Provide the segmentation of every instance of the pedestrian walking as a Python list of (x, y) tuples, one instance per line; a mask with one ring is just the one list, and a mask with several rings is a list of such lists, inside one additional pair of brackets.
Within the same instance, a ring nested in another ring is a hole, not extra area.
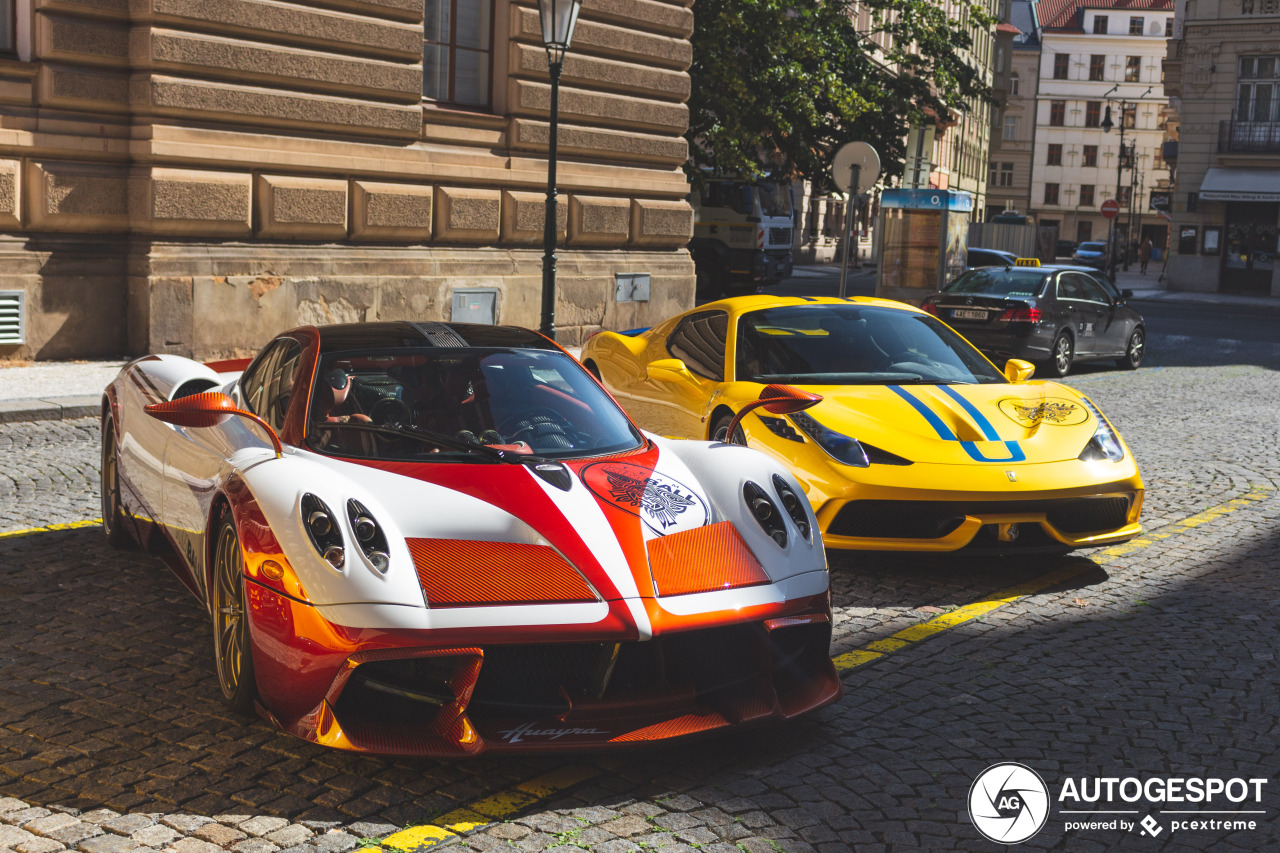
[(1153, 245), (1152, 241), (1149, 237), (1144, 240), (1139, 249), (1138, 254), (1140, 265), (1141, 273), (1145, 275), (1150, 260), (1153, 252)]

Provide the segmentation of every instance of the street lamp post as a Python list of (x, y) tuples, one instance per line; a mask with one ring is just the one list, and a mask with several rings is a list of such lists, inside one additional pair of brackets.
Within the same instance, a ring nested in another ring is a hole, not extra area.
[(548, 154), (548, 172), (544, 228), (544, 246), (541, 319), (540, 332), (554, 341), (555, 335), (557, 207), (556, 173), (557, 159), (558, 111), (558, 93), (564, 55), (571, 43), (582, 0), (538, 0), (543, 41), (546, 49), (551, 82)]
[[(1125, 118), (1127, 114), (1128, 100), (1124, 98), (1121, 103), (1119, 150), (1117, 160), (1116, 202), (1119, 202), (1123, 185), (1123, 169), (1125, 164), (1126, 152), (1124, 141), (1125, 129)], [(1115, 251), (1117, 247), (1119, 215), (1111, 219), (1111, 238), (1109, 244), (1108, 270), (1111, 280), (1115, 281)], [(1101, 126), (1104, 133), (1110, 133), (1114, 125), (1110, 103), (1108, 103)], [(1135, 131), (1136, 129), (1136, 104), (1153, 90), (1151, 86), (1135, 100)], [(1130, 150), (1129, 155), (1131, 171), (1136, 168), (1135, 159), (1136, 151)], [(1130, 205), (1130, 240), (1132, 237), (1132, 194), (1133, 190), (1131, 186)], [(1120, 86), (1118, 84), (1104, 94), (1104, 98)], [(1128, 265), (1127, 246), (1125, 252), (1125, 269)], [(1136, 142), (1129, 147), (1132, 149), (1136, 148)]]

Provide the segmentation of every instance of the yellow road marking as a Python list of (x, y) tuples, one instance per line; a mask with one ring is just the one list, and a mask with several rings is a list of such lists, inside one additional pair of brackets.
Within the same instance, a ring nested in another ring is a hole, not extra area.
[[(435, 824), (411, 827), (384, 838), (379, 842), (382, 848), (399, 851), (414, 851), (428, 848), (455, 837), (459, 834), (506, 818), (551, 795), (602, 773), (602, 768), (579, 765), (571, 765), (529, 780), (506, 790), (485, 797), (442, 815)], [(378, 851), (376, 847), (368, 847), (355, 853)]]
[[(989, 599), (961, 607), (834, 657), (833, 662), (842, 674), (875, 661), (916, 643), (1082, 574), (1092, 568), (1086, 564), (1078, 564), (1045, 574), (997, 592)], [(1270, 497), (1276, 491), (1269, 486), (1252, 486), (1244, 495), (1167, 525), (1128, 542), (1103, 549), (1093, 562), (1102, 565), (1116, 557), (1127, 555), (1188, 531)]]
[(0, 532), (0, 539), (20, 537), (38, 533), (84, 528), (100, 525), (102, 519), (91, 519), (65, 523), (52, 524), (40, 527), (28, 528), (5, 532)]

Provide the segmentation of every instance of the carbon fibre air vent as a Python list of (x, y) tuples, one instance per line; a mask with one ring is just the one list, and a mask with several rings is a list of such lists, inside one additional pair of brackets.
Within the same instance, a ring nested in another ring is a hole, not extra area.
[(460, 348), (468, 346), (467, 342), (455, 331), (442, 323), (434, 322), (420, 322), (411, 324), (421, 332), (428, 341), (437, 347), (448, 348)]

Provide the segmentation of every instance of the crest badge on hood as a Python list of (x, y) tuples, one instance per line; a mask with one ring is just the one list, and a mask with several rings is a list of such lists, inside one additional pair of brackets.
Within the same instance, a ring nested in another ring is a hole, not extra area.
[(585, 467), (581, 472), (582, 480), (598, 499), (639, 517), (654, 532), (663, 535), (701, 527), (708, 523), (709, 513), (706, 503), (698, 493), (681, 482), (642, 466), (620, 462), (600, 462)]
[(1008, 417), (1026, 428), (1030, 428), (1043, 424), (1062, 426), (1071, 426), (1083, 423), (1088, 419), (1088, 413), (1085, 407), (1076, 402), (1062, 398), (1048, 398), (1029, 400), (1007, 398), (999, 401), (999, 408)]

